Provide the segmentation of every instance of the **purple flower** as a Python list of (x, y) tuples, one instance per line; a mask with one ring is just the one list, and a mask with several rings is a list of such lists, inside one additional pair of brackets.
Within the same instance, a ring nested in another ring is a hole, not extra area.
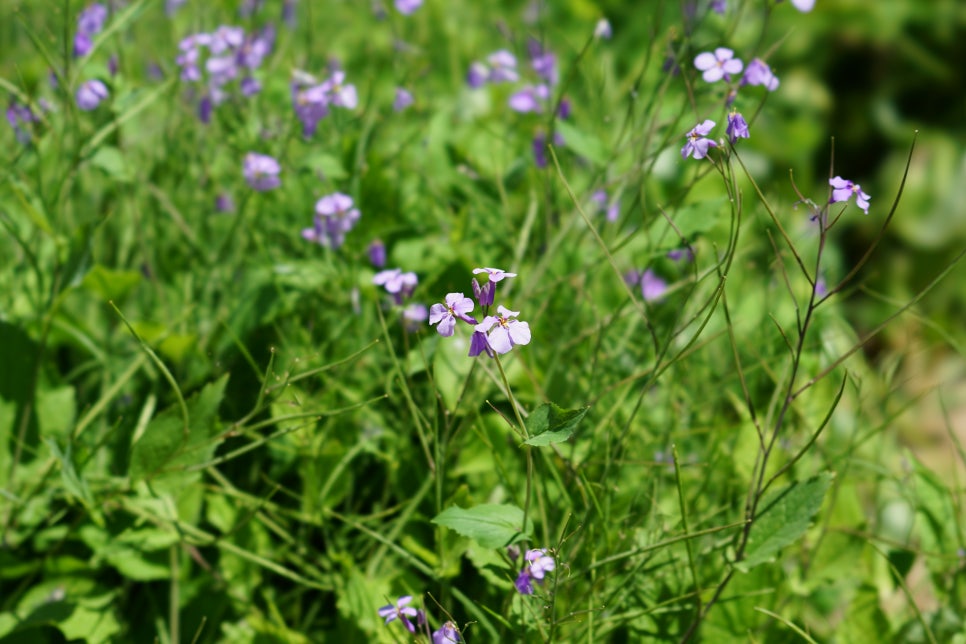
[(448, 293), (445, 298), (445, 304), (439, 303), (434, 304), (430, 307), (429, 318), (429, 324), (433, 325), (438, 323), (437, 330), (439, 334), (445, 337), (449, 337), (453, 335), (457, 318), (467, 323), (476, 324), (475, 319), (468, 315), (475, 307), (472, 299), (464, 297), (462, 293)]
[(88, 111), (96, 109), (100, 103), (108, 97), (109, 93), (107, 88), (103, 82), (97, 79), (86, 81), (80, 85), (76, 93), (76, 101), (78, 106), (81, 110)]
[(559, 80), (559, 74), (556, 56), (551, 52), (541, 51), (531, 58), (531, 65), (536, 74), (551, 85), (556, 85)]
[(345, 235), (350, 231), (361, 217), (360, 211), (353, 207), (353, 198), (341, 193), (334, 193), (318, 199), (315, 207), (317, 227), (322, 226), (325, 240), (318, 243), (328, 244), (332, 249), (338, 249), (344, 242)]
[(520, 79), (516, 69), (517, 62), (515, 57), (509, 52), (505, 50), (500, 50), (490, 55), (487, 60), (490, 66), (490, 71), (488, 81), (492, 83), (507, 82), (515, 82)]
[(278, 161), (271, 156), (250, 152), (244, 157), (243, 173), (248, 185), (256, 191), (267, 191), (280, 186), (279, 174), (281, 169)]
[(73, 53), (74, 57), (82, 57), (87, 55), (93, 47), (92, 35), (79, 31), (75, 35), (73, 47)]
[(381, 271), (373, 277), (373, 284), (384, 287), (387, 292), (395, 296), (400, 296), (396, 299), (400, 301), (402, 297), (407, 297), (411, 295), (418, 283), (418, 278), (416, 274), (412, 272), (403, 272), (398, 268)]
[(432, 633), (432, 644), (447, 644), (459, 642), (461, 641), (460, 636), (455, 624), (451, 621), (447, 621), (437, 630)]
[(605, 212), (607, 221), (612, 222), (616, 221), (619, 217), (620, 207), (619, 200), (616, 199), (612, 202), (608, 203), (608, 198), (607, 193), (603, 190), (596, 190), (591, 196), (591, 201), (597, 206), (597, 212)]
[(487, 341), (491, 349), (500, 354), (504, 354), (510, 351), (515, 345), (527, 345), (531, 340), (531, 332), (528, 323), (516, 320), (519, 312), (511, 311), (500, 305), (497, 316), (486, 316), (482, 321), (474, 327), (476, 331), (487, 334)]
[(756, 86), (759, 85), (765, 86), (768, 91), (774, 91), (779, 85), (779, 81), (767, 64), (759, 58), (755, 58), (747, 66), (740, 82), (740, 85)]
[(839, 175), (834, 178), (829, 180), (829, 184), (833, 189), (830, 203), (843, 202), (847, 202), (854, 194), (856, 198), (856, 203), (867, 215), (868, 213), (870, 196), (861, 189), (860, 185), (848, 180), (842, 179)]
[(693, 248), (690, 246), (686, 246), (685, 248), (672, 250), (667, 253), (667, 257), (672, 260), (675, 261), (685, 260), (689, 262), (694, 260), (695, 256)]
[(358, 104), (358, 99), (356, 89), (354, 85), (344, 84), (345, 78), (345, 73), (341, 71), (336, 71), (321, 86), (328, 95), (328, 101), (332, 105), (349, 109), (355, 109)]
[(801, 12), (809, 12), (813, 9), (815, 4), (815, 0), (791, 0), (792, 5)]
[(748, 124), (739, 112), (733, 111), (728, 116), (728, 124), (726, 128), (726, 133), (732, 144), (735, 144), (739, 138), (750, 138)]
[(385, 606), (378, 609), (378, 616), (385, 618), (385, 625), (397, 619), (399, 619), (410, 632), (415, 633), (416, 629), (414, 624), (410, 621), (409, 617), (417, 617), (419, 612), (414, 608), (407, 606), (413, 600), (412, 596), (402, 596), (397, 599), (396, 603)]
[(505, 50), (500, 50), (489, 55), (486, 63), (475, 62), (471, 64), (467, 77), (468, 84), (473, 88), (481, 87), (485, 83), (515, 82), (520, 79), (516, 69), (517, 63), (516, 58), (509, 52)]
[(325, 88), (321, 85), (303, 88), (294, 83), (292, 89), (294, 110), (303, 127), (303, 137), (308, 139), (316, 132), (319, 121), (329, 114), (329, 97)]
[(486, 267), (484, 268), (476, 268), (471, 272), (474, 274), (478, 274), (487, 273), (489, 282), (497, 283), (506, 278), (516, 277), (517, 273), (510, 273), (497, 268)]
[(667, 285), (665, 281), (659, 277), (649, 267), (641, 276), (641, 292), (644, 300), (649, 302), (660, 299), (667, 290)]
[(493, 352), (488, 343), (486, 334), (478, 331), (474, 331), (471, 336), (469, 355), (469, 357), (475, 357), (485, 352), (489, 356), (493, 357)]
[(711, 10), (719, 14), (723, 16), (727, 9), (727, 0), (712, 0), (710, 6)]
[(16, 139), (23, 145), (28, 144), (31, 137), (30, 132), (22, 126), (39, 120), (29, 107), (15, 101), (10, 104), (6, 111), (6, 117), (9, 124), (14, 131)]
[(511, 109), (520, 113), (542, 113), (544, 105), (550, 100), (550, 91), (548, 86), (544, 84), (534, 86), (527, 85), (510, 96), (508, 102)]
[(612, 36), (612, 26), (606, 18), (601, 18), (596, 24), (594, 32), (594, 36), (597, 38), (606, 39), (610, 39)]
[(539, 168), (544, 168), (548, 166), (547, 147), (547, 141), (546, 134), (539, 132), (534, 137), (532, 144), (532, 148), (534, 156), (535, 165)]
[(715, 121), (706, 120), (702, 123), (698, 124), (690, 131), (686, 134), (688, 141), (681, 151), (682, 158), (687, 158), (692, 155), (696, 159), (700, 159), (707, 156), (709, 148), (718, 146), (714, 141), (705, 137), (715, 125)]
[(424, 0), (395, 0), (394, 4), (397, 11), (404, 15), (409, 15), (416, 11), (422, 4)]
[(534, 579), (541, 583), (545, 580), (546, 573), (555, 569), (555, 560), (547, 553), (546, 549), (532, 549), (527, 551), (524, 558), (526, 563), (515, 581), (515, 585), (518, 591), (522, 594), (528, 595), (534, 592), (532, 581)]
[(375, 239), (370, 244), (367, 251), (370, 262), (377, 268), (384, 268), (386, 261), (386, 248), (384, 243), (380, 239)]
[(408, 332), (416, 332), (424, 325), (428, 317), (428, 309), (424, 304), (418, 303), (411, 303), (403, 309), (402, 316), (404, 327)]
[(724, 79), (730, 82), (730, 75), (740, 73), (744, 67), (741, 60), (733, 57), (734, 53), (731, 49), (720, 47), (715, 49), (714, 53), (707, 52), (701, 53), (694, 60), (695, 67), (703, 72), (702, 76), (705, 81), (711, 83)]
[(215, 202), (215, 208), (217, 212), (230, 213), (235, 211), (235, 204), (230, 194), (225, 193), (221, 193), (217, 195)]
[(399, 112), (405, 109), (414, 103), (414, 96), (404, 88), (398, 87), (395, 90), (395, 96), (393, 104), (393, 109), (395, 112)]

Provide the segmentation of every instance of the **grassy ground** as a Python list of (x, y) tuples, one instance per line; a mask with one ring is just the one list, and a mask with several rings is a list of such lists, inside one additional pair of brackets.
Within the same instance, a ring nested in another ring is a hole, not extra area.
[[(966, 20), (954, 1), (930, 9), (823, 1), (804, 14), (792, 2), (728, 2), (720, 15), (707, 3), (521, 3), (427, 2), (407, 14), (405, 3), (166, 3), (143, 0), (106, 7), (100, 17), (78, 2), (3, 2), (0, 84), (8, 110), (0, 200), (0, 642), (121, 641), (966, 641), (962, 330), (964, 221), (953, 110), (938, 107), (956, 84), (954, 25)], [(919, 67), (935, 84), (893, 83), (875, 70), (847, 83), (833, 72), (850, 59)], [(722, 46), (743, 62), (722, 79), (702, 61)], [(748, 123), (748, 139), (725, 128), (739, 116)], [(880, 57), (884, 41), (902, 43), (897, 58)], [(852, 181), (842, 194), (828, 184), (836, 175)]]

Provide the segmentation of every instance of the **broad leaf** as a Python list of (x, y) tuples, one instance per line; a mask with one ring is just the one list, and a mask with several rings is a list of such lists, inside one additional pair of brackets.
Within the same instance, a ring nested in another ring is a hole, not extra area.
[(527, 430), (530, 437), (524, 444), (535, 446), (542, 446), (565, 441), (573, 435), (579, 423), (589, 411), (589, 407), (571, 410), (566, 410), (552, 403), (545, 403), (532, 412), (526, 421)]
[(744, 559), (734, 564), (739, 571), (745, 572), (758, 565), (772, 560), (780, 549), (798, 540), (808, 528), (812, 518), (820, 508), (828, 488), (834, 476), (832, 473), (824, 473), (803, 482), (795, 482), (776, 492), (768, 495), (759, 506), (759, 512), (751, 529)]
[(434, 518), (432, 522), (454, 530), (460, 534), (474, 540), (484, 547), (493, 548), (504, 547), (513, 543), (527, 539), (533, 525), (528, 521), (527, 530), (523, 526), (523, 511), (516, 506), (501, 504), (485, 504), (466, 509), (455, 506), (449, 507)]

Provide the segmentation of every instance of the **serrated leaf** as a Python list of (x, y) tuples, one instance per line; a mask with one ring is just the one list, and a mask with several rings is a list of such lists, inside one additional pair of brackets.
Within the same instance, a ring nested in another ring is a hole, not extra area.
[(759, 506), (759, 512), (751, 529), (744, 559), (734, 564), (739, 571), (745, 572), (758, 565), (772, 560), (778, 551), (799, 539), (809, 527), (812, 518), (820, 509), (826, 493), (834, 477), (833, 473), (824, 473), (803, 482), (795, 482), (778, 491), (768, 495)]
[(589, 411), (589, 406), (578, 409), (566, 410), (552, 403), (545, 403), (532, 412), (526, 420), (527, 431), (530, 438), (523, 443), (534, 446), (544, 446), (565, 441), (573, 435), (579, 423)]
[(460, 534), (474, 540), (482, 546), (490, 548), (499, 548), (527, 539), (533, 526), (529, 520), (525, 530), (523, 526), (523, 510), (515, 506), (506, 504), (484, 504), (465, 509), (458, 506), (450, 506), (431, 521), (454, 530)]

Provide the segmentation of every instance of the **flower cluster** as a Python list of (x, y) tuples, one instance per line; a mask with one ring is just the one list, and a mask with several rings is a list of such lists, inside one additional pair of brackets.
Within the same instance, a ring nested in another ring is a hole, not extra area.
[(517, 61), (513, 54), (505, 50), (500, 50), (489, 55), (485, 62), (472, 62), (467, 75), (467, 82), (471, 88), (479, 88), (488, 83), (492, 84), (506, 82), (515, 82), (520, 79), (517, 70)]
[(520, 594), (526, 595), (530, 595), (534, 593), (533, 582), (543, 583), (547, 573), (554, 570), (556, 566), (555, 560), (548, 553), (546, 549), (531, 549), (526, 552), (524, 558), (525, 563), (514, 583), (517, 590)]
[[(409, 271), (405, 272), (398, 268), (381, 270), (373, 278), (373, 284), (383, 287), (392, 298), (393, 304), (397, 306), (403, 306), (402, 313), (403, 327), (409, 332), (416, 332), (426, 321), (429, 314), (427, 307), (423, 304), (418, 302), (406, 302), (412, 295), (418, 283), (418, 276), (413, 272)], [(369, 248), (370, 259), (376, 267), (382, 267), (385, 262), (385, 248), (381, 242), (373, 242)]]
[[(429, 628), (425, 611), (409, 606), (414, 599), (410, 594), (398, 598), (395, 603), (384, 606), (378, 609), (378, 615), (385, 619), (385, 625), (397, 620), (411, 633), (416, 634), (418, 630), (427, 633)], [(440, 627), (430, 635), (433, 644), (443, 644), (461, 642), (459, 631), (453, 621), (446, 621)]]
[(257, 33), (246, 35), (243, 27), (221, 26), (213, 32), (193, 34), (183, 39), (179, 44), (180, 55), (176, 59), (182, 81), (203, 84), (204, 88), (199, 104), (199, 116), (206, 124), (210, 119), (212, 109), (226, 100), (233, 81), (237, 80), (241, 94), (247, 98), (261, 91), (261, 84), (253, 75), (273, 48), (275, 37), (274, 29), (270, 26)]
[(77, 30), (74, 38), (73, 53), (74, 57), (82, 57), (87, 55), (93, 47), (93, 39), (101, 32), (108, 17), (108, 9), (102, 4), (96, 3), (88, 6), (78, 14), (77, 23)]
[(489, 314), (494, 302), (497, 284), (505, 279), (515, 277), (516, 273), (511, 273), (495, 268), (475, 268), (473, 274), (485, 274), (487, 278), (482, 285), (474, 277), (472, 284), (474, 296), (484, 315), (482, 321), (478, 321), (469, 314), (475, 309), (475, 301), (461, 293), (448, 293), (443, 303), (436, 303), (429, 309), (429, 325), (437, 325), (437, 332), (446, 338), (453, 335), (458, 321), (474, 326), (470, 344), (469, 357), (475, 357), (484, 352), (488, 355), (508, 353), (514, 346), (530, 344), (531, 332), (528, 323), (517, 319), (519, 312), (512, 311), (501, 305), (497, 306), (496, 316)]
[(303, 127), (303, 136), (307, 139), (314, 135), (319, 122), (328, 115), (331, 107), (338, 107), (346, 109), (355, 109), (358, 104), (358, 97), (355, 85), (345, 83), (346, 75), (342, 70), (335, 70), (326, 81), (318, 82), (316, 78), (304, 72), (297, 72), (291, 87), (294, 110)]
[(349, 196), (341, 193), (334, 193), (323, 197), (318, 200), (315, 207), (315, 214), (313, 226), (302, 231), (302, 235), (305, 239), (333, 249), (339, 249), (344, 242), (345, 236), (355, 225), (361, 217), (359, 209), (354, 207), (353, 199)]
[(868, 214), (870, 196), (864, 192), (859, 184), (856, 184), (839, 176), (829, 179), (829, 183), (832, 188), (832, 194), (829, 203), (846, 202), (853, 196), (855, 196), (857, 206), (863, 210), (866, 215)]

